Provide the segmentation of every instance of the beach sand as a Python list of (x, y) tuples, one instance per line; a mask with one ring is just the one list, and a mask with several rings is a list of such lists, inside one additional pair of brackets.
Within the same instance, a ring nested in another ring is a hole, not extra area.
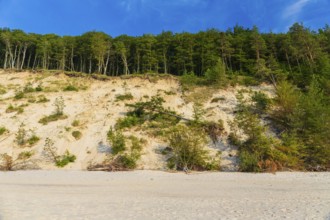
[(0, 172), (0, 220), (13, 219), (124, 219), (260, 219), (330, 219), (330, 173), (306, 173), (286, 172), (274, 174), (228, 173), (224, 172), (206, 173), (170, 173), (158, 171), (111, 172), (61, 171), (38, 171)]

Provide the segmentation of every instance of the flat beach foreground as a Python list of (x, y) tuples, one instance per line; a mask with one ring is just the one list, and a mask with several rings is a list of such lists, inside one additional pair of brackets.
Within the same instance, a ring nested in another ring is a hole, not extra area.
[(113, 173), (101, 172), (67, 171), (18, 171), (16, 172), (0, 172), (0, 219), (118, 219), (270, 219), (330, 219), (330, 173), (290, 173), (264, 174), (229, 173), (197, 173), (189, 174), (152, 171), (117, 172)]

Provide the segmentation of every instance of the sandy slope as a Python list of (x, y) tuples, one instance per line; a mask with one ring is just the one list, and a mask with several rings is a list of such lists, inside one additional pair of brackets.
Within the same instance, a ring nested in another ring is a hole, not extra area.
[[(146, 100), (158, 94), (166, 100), (165, 105), (188, 119), (193, 116), (193, 103), (186, 100), (184, 96), (200, 95), (205, 97), (200, 100), (206, 112), (206, 119), (213, 121), (223, 120), (227, 135), (231, 129), (228, 124), (233, 118), (233, 112), (237, 103), (235, 95), (244, 87), (229, 88), (225, 90), (217, 90), (207, 91), (210, 89), (197, 90), (190, 94), (183, 94), (177, 79), (169, 77), (155, 81), (139, 78), (122, 79), (117, 77), (106, 82), (83, 78), (70, 78), (62, 74), (57, 75), (41, 73), (35, 74), (27, 72), (9, 73), (0, 70), (0, 87), (5, 88), (6, 93), (0, 95), (0, 126), (4, 126), (10, 131), (0, 137), (0, 153), (7, 153), (15, 159), (20, 152), (27, 151), (34, 151), (30, 168), (57, 169), (52, 163), (46, 161), (43, 155), (43, 149), (46, 138), (51, 138), (54, 142), (59, 154), (63, 154), (67, 150), (78, 157), (76, 162), (70, 164), (63, 169), (79, 170), (84, 169), (91, 163), (95, 163), (103, 161), (110, 147), (106, 140), (106, 134), (110, 126), (114, 126), (118, 118), (124, 117), (128, 109), (124, 103), (132, 103), (142, 100)], [(145, 131), (131, 131), (125, 133), (142, 137), (148, 141), (144, 148), (143, 154), (138, 169), (165, 169), (166, 165), (164, 156), (159, 153), (161, 149), (166, 148), (166, 143), (155, 137), (147, 135)], [(209, 149), (214, 152), (220, 150), (222, 151), (222, 170), (237, 170), (236, 154), (237, 150), (228, 144), (225, 135), (216, 145), (210, 144)], [(23, 148), (15, 144), (15, 136), (21, 123), (25, 124), (26, 130), (32, 129), (41, 140), (31, 148), (27, 147)], [(52, 114), (54, 110), (54, 99), (63, 97), (65, 104), (64, 112), (69, 118), (44, 125), (37, 122), (43, 117)], [(34, 87), (41, 84), (45, 91), (40, 92), (27, 93), (25, 98), (18, 100), (13, 99), (16, 91), (25, 87), (30, 82)], [(6, 113), (6, 109), (10, 104), (14, 106), (25, 105), (23, 114), (11, 113)], [(116, 102), (115, 96), (125, 94), (127, 91), (134, 96), (134, 100)], [(30, 103), (29, 99), (37, 99), (42, 94), (51, 101), (44, 103)], [(262, 90), (271, 94), (272, 87), (266, 85), (256, 88), (245, 88), (243, 89)], [(76, 91), (64, 92), (63, 88), (70, 84), (83, 89)], [(75, 130), (82, 131), (82, 138), (76, 141), (71, 133)], [(70, 124), (75, 120), (79, 120), (81, 125), (74, 127)], [(222, 101), (210, 102), (213, 98), (222, 97)]]
[(18, 171), (16, 172), (0, 172), (0, 219), (90, 219), (330, 219), (330, 173), (292, 173), (262, 174), (230, 173), (197, 173), (186, 175), (182, 173), (169, 173), (154, 171), (119, 172), (115, 173), (74, 171)]

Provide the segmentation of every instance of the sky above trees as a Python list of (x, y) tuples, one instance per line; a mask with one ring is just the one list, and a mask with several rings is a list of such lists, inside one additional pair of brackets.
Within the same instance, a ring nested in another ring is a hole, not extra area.
[(25, 31), (43, 34), (52, 33), (63, 35), (78, 35), (91, 30), (103, 31), (113, 36), (124, 34), (134, 36), (148, 33), (157, 34), (165, 30), (176, 32), (196, 32), (210, 28), (225, 30), (238, 24), (247, 27), (258, 26), (261, 32), (286, 32), (294, 22), (303, 22), (304, 26), (316, 30), (325, 26), (330, 20), (330, 0), (45, 0), (0, 0), (0, 27), (8, 27), (12, 29), (21, 29)]

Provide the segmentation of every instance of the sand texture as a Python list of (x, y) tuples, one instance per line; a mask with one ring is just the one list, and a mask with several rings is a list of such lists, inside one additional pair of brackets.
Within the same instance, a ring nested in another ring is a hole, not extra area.
[(73, 171), (19, 171), (15, 172), (0, 172), (0, 220), (15, 219), (111, 219), (246, 219), (330, 219), (330, 173), (294, 173), (260, 174), (232, 173), (193, 173), (188, 175), (181, 173), (170, 173), (154, 171), (114, 172), (116, 173)]

